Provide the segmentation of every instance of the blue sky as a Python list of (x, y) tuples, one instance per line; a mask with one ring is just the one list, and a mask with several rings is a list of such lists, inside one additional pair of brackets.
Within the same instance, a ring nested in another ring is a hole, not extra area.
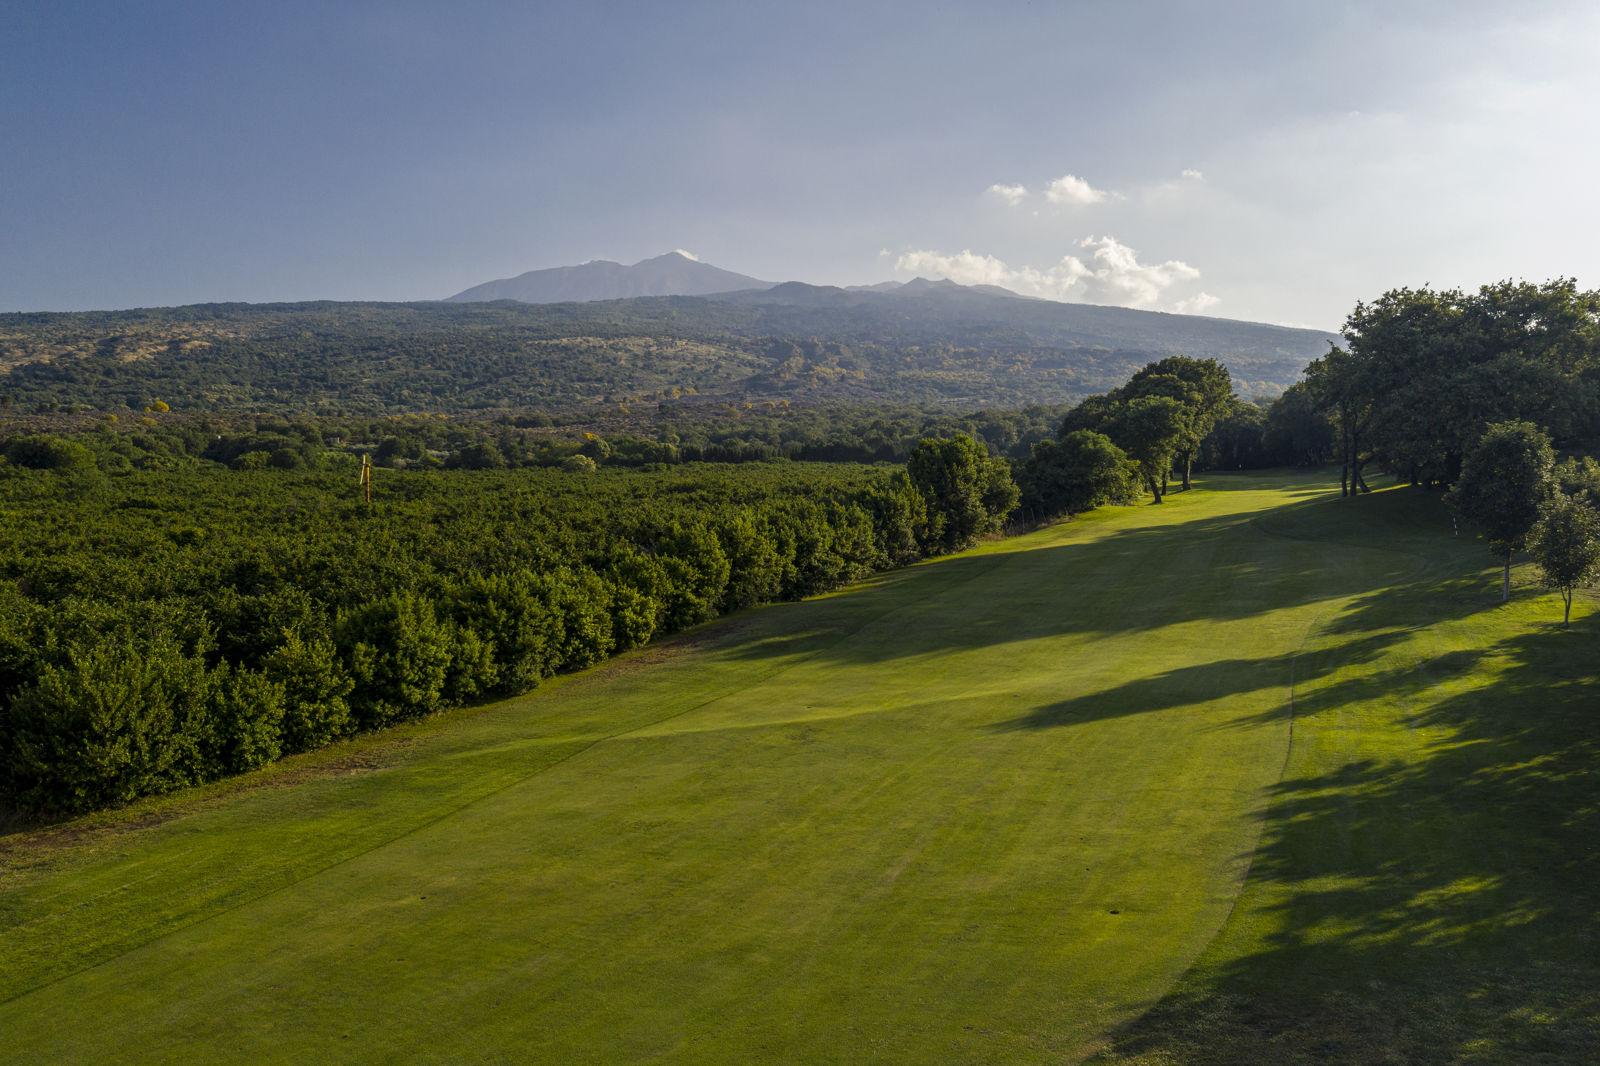
[(1600, 202), (1591, 191), (1600, 156), (1592, 110), (1600, 91), (1600, 20), (1589, 5), (1388, 4), (318, 4), (0, 3), (0, 310), (103, 308), (226, 300), (438, 298), (486, 279), (598, 257), (632, 261), (679, 246), (723, 267), (774, 280), (852, 283), (923, 273), (1004, 284), (1044, 296), (1334, 327), (1355, 301), (1399, 284), (1473, 284), (1508, 276), (1571, 275), (1600, 286)]

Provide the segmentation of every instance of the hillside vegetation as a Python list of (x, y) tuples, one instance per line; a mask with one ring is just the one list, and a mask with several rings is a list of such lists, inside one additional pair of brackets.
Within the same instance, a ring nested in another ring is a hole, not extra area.
[(1154, 357), (1177, 352), (1224, 361), (1244, 394), (1278, 392), (1327, 349), (1331, 334), (1243, 322), (1010, 298), (955, 287), (908, 295), (825, 289), (791, 283), (763, 293), (539, 305), (497, 303), (205, 305), (135, 311), (0, 315), (0, 404), (22, 412), (143, 409), (158, 399), (179, 410), (290, 411), (299, 413), (494, 412), (559, 409), (581, 404), (793, 400), (1021, 406), (1063, 402), (1114, 386)]
[(1570, 634), (1553, 629), (1551, 599), (1519, 568), (1512, 603), (1500, 606), (1494, 560), (1468, 539), (1453, 540), (1438, 496), (1403, 487), (1343, 501), (1323, 477), (1211, 477), (1159, 507), (1120, 508), (874, 578), (833, 596), (746, 613), (523, 697), (294, 760), (241, 782), (6, 841), (0, 900), (0, 1025), (11, 1061), (303, 1061), (334, 1045), (360, 1058), (729, 1061), (1071, 1061), (1090, 1056), (1145, 1062), (1580, 1061), (1600, 1038), (1600, 946), (1595, 943), (1597, 748), (1588, 691), (1596, 614), (1581, 596)]

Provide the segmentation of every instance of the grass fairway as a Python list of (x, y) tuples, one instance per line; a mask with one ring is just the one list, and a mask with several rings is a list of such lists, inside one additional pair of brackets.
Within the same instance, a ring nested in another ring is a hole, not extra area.
[(1451, 540), (1436, 499), (1404, 490), (1343, 502), (1307, 479), (1219, 477), (1161, 507), (1128, 507), (894, 573), (831, 597), (750, 612), (517, 699), (359, 741), (234, 783), (55, 831), (0, 839), (0, 1032), (7, 1061), (819, 1061), (1583, 1061), (1600, 1042), (1600, 943), (1596, 942), (1600, 634), (1585, 602), (1570, 634), (1554, 630), (1555, 600), (1527, 588), (1502, 608), (1483, 545)]

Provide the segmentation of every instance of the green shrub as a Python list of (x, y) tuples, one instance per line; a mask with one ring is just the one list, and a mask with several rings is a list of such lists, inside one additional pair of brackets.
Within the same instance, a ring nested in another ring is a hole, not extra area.
[(213, 683), (213, 702), (208, 714), (211, 745), (205, 770), (207, 777), (244, 772), (276, 760), (283, 752), (283, 730), (285, 715), (285, 687), (261, 672), (245, 669), (230, 669), (225, 665), (217, 670)]
[(341, 615), (337, 623), (338, 644), (346, 651), (349, 670), (355, 682), (351, 703), (356, 720), (365, 729), (431, 713), (442, 705), (455, 646), (451, 633), (437, 618), (431, 601), (412, 593), (396, 593)]
[(298, 629), (284, 632), (282, 643), (264, 659), (264, 674), (283, 688), (282, 748), (287, 753), (298, 753), (319, 748), (352, 732), (355, 724), (349, 701), (354, 684), (332, 641), (321, 635), (306, 636)]
[(126, 635), (70, 651), (64, 663), (43, 665), (36, 680), (15, 695), (8, 713), (7, 769), (15, 802), (26, 808), (79, 812), (177, 788), (207, 777), (201, 746), (206, 741), (213, 682), (200, 658), (189, 656), (170, 638), (158, 638), (139, 646)]

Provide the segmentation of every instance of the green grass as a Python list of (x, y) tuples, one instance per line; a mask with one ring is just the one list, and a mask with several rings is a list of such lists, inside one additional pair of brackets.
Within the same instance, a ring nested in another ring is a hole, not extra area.
[(1526, 586), (1503, 608), (1483, 545), (1451, 539), (1436, 498), (1402, 489), (1342, 502), (1313, 479), (1221, 477), (1160, 507), (1123, 508), (887, 575), (828, 598), (752, 611), (512, 701), (411, 726), (191, 795), (0, 842), (0, 1028), (8, 1061), (631, 1060), (715, 1061), (1453, 1061), (1576, 1061), (1600, 1042), (1600, 947), (1595, 938), (1600, 700), (1592, 695), (1600, 645), (1587, 601), (1565, 634), (1554, 599)]

